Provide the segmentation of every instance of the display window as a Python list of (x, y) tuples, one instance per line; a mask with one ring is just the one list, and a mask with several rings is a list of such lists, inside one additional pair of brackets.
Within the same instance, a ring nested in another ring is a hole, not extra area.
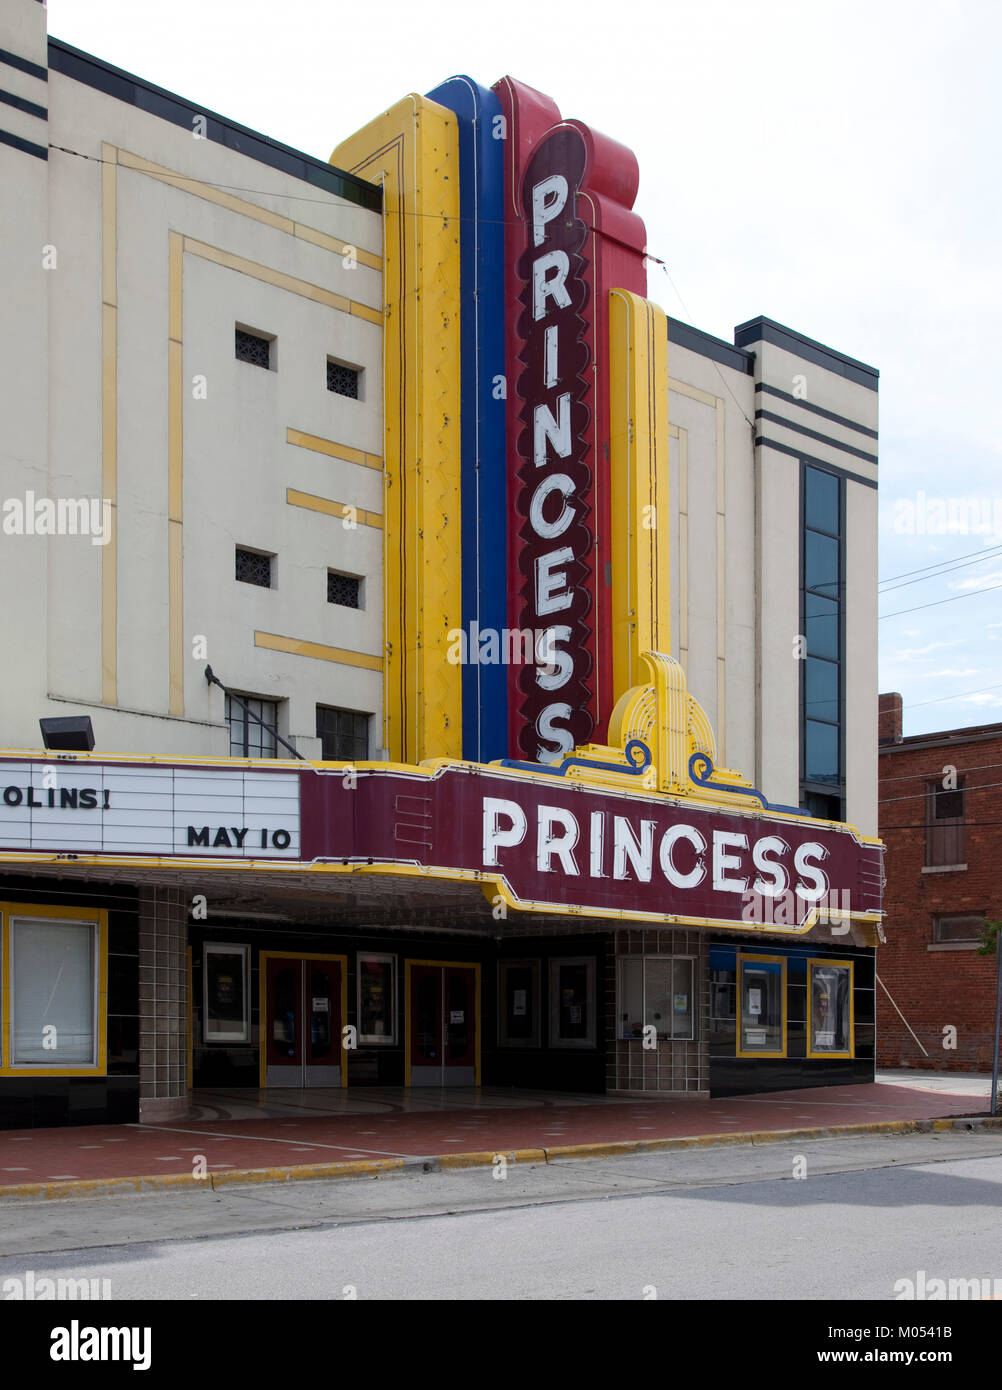
[(18, 904), (0, 904), (0, 983), (2, 987), (3, 1028), (0, 1043), (0, 1075), (36, 1074), (61, 1076), (106, 1075), (107, 956), (107, 916), (102, 910), (53, 908)]
[(853, 979), (854, 969), (852, 961), (817, 959), (809, 959), (808, 963), (808, 1056), (813, 1058), (854, 1057)]
[(540, 963), (538, 959), (502, 961), (499, 965), (499, 994), (498, 1039), (500, 1046), (537, 1048), (541, 1045), (540, 1028)]
[(596, 973), (594, 957), (581, 958), (557, 957), (550, 960), (550, 1022), (549, 1039), (551, 1047), (564, 1048), (593, 1048), (596, 1044)]
[(619, 963), (619, 1036), (625, 1040), (644, 1040), (645, 1030), (653, 1027), (657, 1039), (663, 1041), (695, 1039), (694, 989), (696, 974), (695, 958), (663, 956), (623, 957)]
[(786, 977), (786, 959), (778, 956), (738, 955), (738, 1003), (739, 1013), (736, 1056), (785, 1057), (787, 1052)]
[(249, 998), (249, 945), (218, 943), (205, 943), (203, 950), (203, 1035), (205, 1043), (247, 1043), (250, 1037)]
[(395, 1045), (397, 1041), (397, 975), (396, 958), (393, 954), (360, 952), (357, 957), (357, 1013), (359, 1042), (368, 1045)]

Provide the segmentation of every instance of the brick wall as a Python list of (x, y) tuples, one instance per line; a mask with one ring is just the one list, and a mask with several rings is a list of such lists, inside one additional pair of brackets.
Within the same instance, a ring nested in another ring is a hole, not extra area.
[[(903, 1066), (958, 1071), (991, 1070), (996, 986), (996, 957), (979, 957), (972, 948), (933, 948), (933, 916), (971, 913), (1002, 919), (1002, 725), (949, 736), (914, 737), (882, 751), (879, 758), (880, 835), (886, 843), (885, 944), (877, 952), (877, 973), (929, 1056), (925, 1056), (881, 988), (877, 988), (877, 1065), (885, 1067)], [(953, 766), (965, 784), (965, 869), (926, 872), (926, 786), (931, 779), (942, 779)], [(944, 1048), (944, 1028), (957, 1028), (956, 1049)]]

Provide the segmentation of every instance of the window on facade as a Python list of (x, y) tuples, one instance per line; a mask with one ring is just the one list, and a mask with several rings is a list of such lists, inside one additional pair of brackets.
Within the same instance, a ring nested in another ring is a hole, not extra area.
[(235, 577), (237, 581), (270, 588), (272, 584), (272, 556), (270, 555), (237, 547), (235, 551)]
[(783, 958), (741, 955), (738, 962), (738, 999), (740, 1014), (737, 1048), (738, 1056), (786, 1056), (786, 964)]
[(808, 1056), (839, 1056), (850, 1058), (853, 1054), (853, 963), (828, 960), (808, 960)]
[(625, 1039), (643, 1040), (646, 1028), (654, 1028), (654, 1035), (660, 1040), (692, 1040), (695, 1036), (694, 981), (695, 975), (695, 960), (687, 957), (636, 956), (620, 960), (619, 1019), (619, 1035)]
[(267, 369), (271, 369), (274, 338), (238, 327), (235, 330), (235, 355), (238, 360)]
[(323, 761), (365, 761), (369, 755), (369, 715), (332, 707), (317, 706), (317, 736), (321, 741), (322, 747), (321, 756)]
[(95, 922), (12, 916), (10, 924), (11, 973), (9, 1002), (13, 1051), (9, 1063), (14, 1068), (58, 1068), (98, 1065), (98, 1021), (97, 984), (99, 961), (99, 925)]
[(205, 942), (203, 953), (203, 1019), (204, 1039), (206, 1043), (249, 1041), (249, 946)]
[(374, 953), (359, 953), (357, 960), (358, 1025), (360, 1042), (367, 1044), (395, 1044), (397, 1035), (396, 1024), (396, 957), (390, 954)]
[(980, 941), (985, 919), (980, 915), (965, 914), (961, 915), (940, 915), (933, 918), (933, 941), (939, 943), (962, 942), (971, 942)]
[(327, 602), (355, 609), (361, 609), (361, 579), (329, 570), (327, 578)]
[(540, 964), (538, 960), (510, 960), (499, 964), (499, 1045), (509, 1047), (540, 1047)]
[(240, 697), (239, 701), (228, 694), (225, 699), (225, 716), (230, 732), (230, 755), (236, 757), (277, 757), (277, 743), (274, 732), (278, 719), (278, 702), (250, 697)]
[(550, 1045), (554, 1047), (594, 1047), (596, 1034), (595, 1019), (595, 959), (591, 958), (552, 958), (550, 964)]
[(842, 533), (842, 482), (837, 476), (807, 464), (802, 469), (803, 513), (801, 593), (805, 647), (801, 678), (803, 711), (802, 744), (803, 768), (802, 803), (808, 808), (813, 796), (828, 796), (838, 805), (833, 819), (841, 819), (844, 791), (842, 733), (842, 611), (844, 599), (844, 539)]
[(966, 848), (965, 823), (965, 794), (962, 778), (956, 788), (946, 789), (939, 780), (928, 783), (927, 791), (926, 866), (960, 865), (965, 862)]
[(359, 399), (360, 370), (327, 358), (327, 389), (334, 393), (354, 399)]

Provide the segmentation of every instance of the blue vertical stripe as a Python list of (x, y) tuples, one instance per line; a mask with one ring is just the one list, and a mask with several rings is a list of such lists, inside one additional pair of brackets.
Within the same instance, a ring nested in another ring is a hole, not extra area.
[(504, 296), (503, 145), (499, 128), (500, 104), (494, 93), (464, 76), (454, 76), (426, 95), (455, 113), (458, 121), (460, 182), (461, 397), (462, 621), (466, 636), (466, 662), (462, 672), (463, 757), (482, 762), (507, 757), (507, 670), (504, 664), (481, 665), (476, 660), (479, 648), (477, 633), (490, 629), (499, 634), (493, 651), (504, 653), (500, 635), (506, 626), (507, 577), (506, 410), (504, 397), (496, 398), (497, 382), (504, 377)]

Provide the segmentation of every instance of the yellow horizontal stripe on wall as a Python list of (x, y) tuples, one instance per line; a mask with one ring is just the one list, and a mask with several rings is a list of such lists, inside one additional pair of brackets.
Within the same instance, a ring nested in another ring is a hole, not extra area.
[(186, 236), (184, 240), (184, 251), (300, 296), (361, 318), (380, 326), (383, 322), (383, 313), (319, 286)]
[(369, 511), (351, 504), (325, 498), (288, 488), (287, 493), (287, 503), (296, 506), (329, 515), (342, 522), (353, 512), (353, 518), (357, 523), (379, 529), (383, 527), (383, 518), (381, 514)]
[(349, 462), (382, 471), (384, 466), (382, 457), (362, 451), (353, 447), (308, 434), (292, 428), (287, 428), (287, 443), (301, 447)]
[(235, 196), (204, 182), (181, 174), (125, 150), (117, 150), (118, 165), (138, 171), (187, 193), (309, 242), (338, 255), (344, 255), (352, 248), (359, 264), (378, 271), (382, 270), (381, 256), (344, 240)]
[(383, 671), (383, 661), (381, 657), (339, 648), (311, 641), (291, 638), (259, 631), (254, 632), (254, 643), (256, 647), (292, 654), (375, 671)]

